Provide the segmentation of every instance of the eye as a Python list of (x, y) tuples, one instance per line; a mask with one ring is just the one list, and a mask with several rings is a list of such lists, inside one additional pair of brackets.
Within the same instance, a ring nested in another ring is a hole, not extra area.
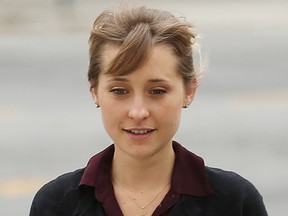
[(159, 96), (164, 94), (168, 92), (166, 90), (161, 88), (159, 88), (151, 90), (150, 94)]
[(109, 91), (117, 95), (127, 94), (128, 92), (129, 91), (123, 88), (114, 88), (110, 90), (112, 91)]

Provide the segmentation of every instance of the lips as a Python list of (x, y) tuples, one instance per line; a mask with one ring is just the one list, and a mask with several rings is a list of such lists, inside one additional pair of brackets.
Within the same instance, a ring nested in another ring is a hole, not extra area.
[(125, 131), (131, 134), (136, 135), (145, 135), (150, 133), (154, 131), (156, 129), (124, 129)]
[(141, 135), (149, 133), (153, 131), (154, 130), (128, 130), (128, 132), (136, 135)]

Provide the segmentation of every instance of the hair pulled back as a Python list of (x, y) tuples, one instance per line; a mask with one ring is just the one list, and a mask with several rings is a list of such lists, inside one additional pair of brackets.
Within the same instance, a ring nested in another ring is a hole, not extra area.
[(184, 84), (188, 84), (192, 80), (197, 80), (193, 65), (192, 46), (195, 43), (196, 33), (192, 31), (192, 26), (183, 19), (178, 18), (166, 11), (155, 9), (149, 9), (143, 6), (142, 7), (117, 10), (107, 10), (101, 13), (96, 19), (92, 27), (89, 41), (90, 47), (89, 53), (90, 55), (90, 61), (88, 73), (88, 78), (91, 83), (91, 87), (97, 86), (99, 75), (103, 68), (101, 55), (105, 44), (109, 44), (116, 45), (120, 50), (105, 72), (117, 76), (127, 75), (142, 65), (149, 57), (153, 46), (159, 44), (164, 44), (171, 48), (178, 60), (178, 73), (183, 77)]

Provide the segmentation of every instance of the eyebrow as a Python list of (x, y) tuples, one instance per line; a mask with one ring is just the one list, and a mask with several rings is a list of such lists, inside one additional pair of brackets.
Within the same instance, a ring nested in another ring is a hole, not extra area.
[(116, 77), (106, 80), (106, 82), (128, 82), (128, 79), (120, 77)]
[[(121, 77), (116, 77), (114, 78), (109, 79), (105, 82), (129, 82), (129, 80), (125, 78)], [(170, 81), (166, 79), (162, 79), (156, 78), (154, 79), (149, 79), (148, 82), (151, 83), (159, 83), (163, 82), (162, 83), (164, 82), (165, 83)]]

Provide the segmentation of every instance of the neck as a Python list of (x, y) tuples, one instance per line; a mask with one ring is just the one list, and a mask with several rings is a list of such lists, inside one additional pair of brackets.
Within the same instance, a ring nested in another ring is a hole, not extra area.
[(136, 157), (133, 157), (123, 154), (116, 146), (112, 164), (112, 177), (122, 186), (128, 188), (132, 191), (148, 190), (146, 189), (152, 190), (159, 187), (159, 185), (164, 185), (170, 182), (171, 180), (175, 157), (172, 145), (169, 145), (168, 147), (162, 150), (156, 154), (150, 157), (140, 159)]

